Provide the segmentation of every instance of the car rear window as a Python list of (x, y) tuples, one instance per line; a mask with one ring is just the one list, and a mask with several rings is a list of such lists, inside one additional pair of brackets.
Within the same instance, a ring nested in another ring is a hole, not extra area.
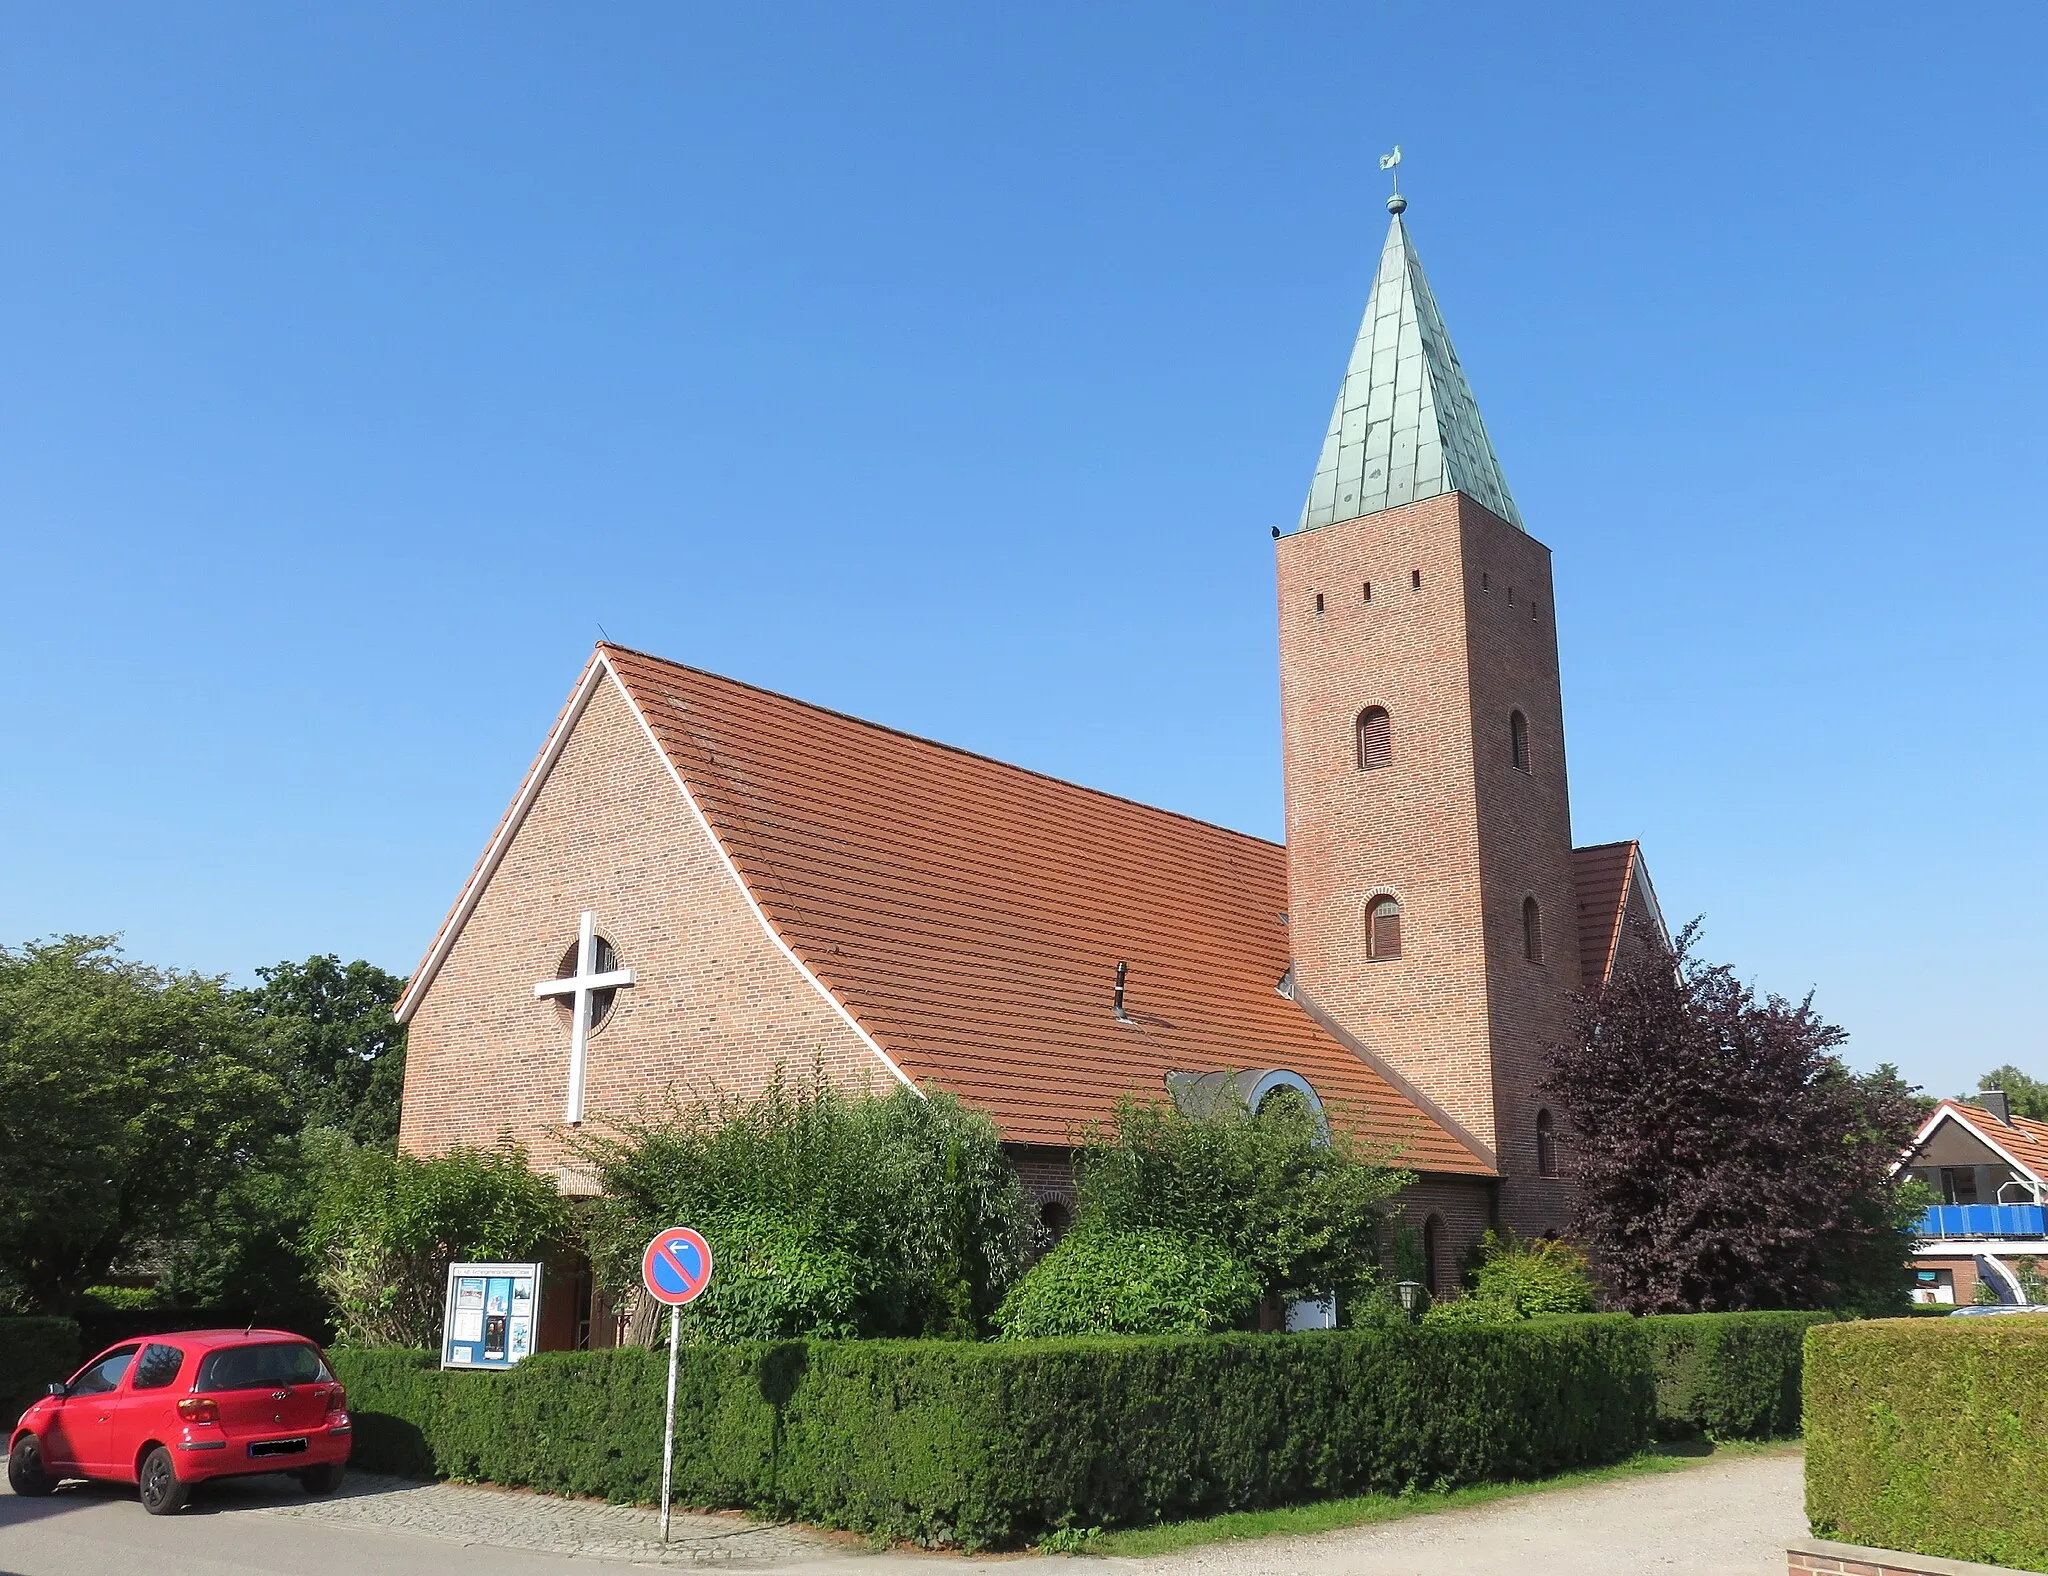
[(201, 1364), (195, 1388), (199, 1392), (239, 1390), (325, 1382), (333, 1378), (314, 1346), (299, 1342), (271, 1342), (221, 1348), (208, 1353)]

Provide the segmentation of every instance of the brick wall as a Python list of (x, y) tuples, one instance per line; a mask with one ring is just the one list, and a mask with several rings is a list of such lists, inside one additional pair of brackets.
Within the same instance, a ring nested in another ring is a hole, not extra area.
[[(1290, 934), (1299, 978), (1318, 1004), (1495, 1150), (1505, 1178), (1502, 1215), (1524, 1232), (1562, 1225), (1569, 1200), (1564, 1183), (1536, 1177), (1536, 1081), (1548, 1046), (1563, 1035), (1578, 966), (1562, 724), (1547, 548), (1455, 494), (1281, 539), (1278, 566)], [(1366, 934), (1367, 905), (1384, 893), (1402, 902), (1402, 958), (1370, 962)], [(1354, 728), (1369, 705), (1386, 706), (1392, 719), (1392, 764), (1361, 771)], [(1534, 896), (1542, 912), (1543, 962), (1524, 958), (1522, 900)], [(1509, 713), (1518, 708), (1529, 721), (1531, 771), (1515, 771), (1510, 756)]]
[(586, 1126), (657, 1110), (667, 1097), (757, 1092), (779, 1068), (801, 1078), (818, 1068), (841, 1086), (890, 1088), (895, 1077), (770, 939), (614, 682), (606, 676), (591, 700), (521, 828), (411, 1021), (400, 1143), (408, 1152), (433, 1153), (459, 1142), (490, 1145), (506, 1137), (527, 1147), (537, 1169), (556, 1171), (572, 1191), (589, 1190), (587, 1172), (566, 1147), (564, 1122), (570, 1022), (566, 1007), (533, 997), (533, 983), (556, 975), (586, 907), (636, 978), (588, 1041)]

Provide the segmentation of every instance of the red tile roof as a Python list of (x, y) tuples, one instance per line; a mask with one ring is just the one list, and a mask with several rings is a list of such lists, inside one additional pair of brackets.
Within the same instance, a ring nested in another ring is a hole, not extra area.
[(1573, 864), (1578, 906), (1579, 947), (1582, 988), (1595, 991), (1606, 983), (1617, 949), (1639, 851), (1633, 840), (1573, 849)]
[[(1400, 1144), (1404, 1163), (1418, 1170), (1488, 1175), (1490, 1166), (1275, 989), (1289, 965), (1284, 848), (612, 645), (601, 648), (779, 936), (910, 1078), (942, 1086), (990, 1113), (1012, 1142), (1065, 1144), (1077, 1125), (1106, 1116), (1123, 1090), (1163, 1098), (1165, 1072), (1285, 1067), (1309, 1079), (1338, 1118), (1361, 1136)], [(1117, 962), (1128, 962), (1127, 1025), (1111, 1013)]]

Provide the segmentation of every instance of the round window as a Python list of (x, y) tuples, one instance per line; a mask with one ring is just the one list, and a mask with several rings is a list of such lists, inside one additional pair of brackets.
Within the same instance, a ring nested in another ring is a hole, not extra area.
[[(588, 992), (589, 1010), (586, 1028), (593, 1031), (604, 1022), (612, 1008), (617, 995), (617, 986)], [(593, 936), (590, 974), (606, 974), (618, 969), (617, 955), (609, 941), (602, 936)], [(569, 946), (558, 967), (557, 978), (563, 980), (574, 979), (578, 973), (580, 943)], [(577, 997), (571, 992), (555, 997), (558, 1006), (566, 1015), (573, 1011)]]

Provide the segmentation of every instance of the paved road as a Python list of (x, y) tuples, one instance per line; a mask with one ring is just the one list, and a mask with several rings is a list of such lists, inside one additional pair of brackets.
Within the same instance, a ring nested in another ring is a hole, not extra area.
[(1493, 1505), (1315, 1537), (1225, 1544), (1154, 1560), (962, 1559), (943, 1556), (870, 1553), (856, 1540), (720, 1517), (678, 1517), (679, 1544), (662, 1550), (649, 1512), (481, 1488), (357, 1478), (334, 1500), (310, 1501), (288, 1479), (251, 1479), (220, 1486), (176, 1518), (148, 1518), (128, 1490), (74, 1487), (42, 1500), (22, 1500), (0, 1488), (0, 1576), (518, 1576), (590, 1576), (656, 1565), (722, 1566), (767, 1576), (993, 1576), (1057, 1570), (1068, 1576), (1293, 1576), (1641, 1576), (1778, 1576), (1786, 1542), (1804, 1534), (1800, 1456), (1791, 1452), (1705, 1462), (1672, 1474), (1534, 1495)]

